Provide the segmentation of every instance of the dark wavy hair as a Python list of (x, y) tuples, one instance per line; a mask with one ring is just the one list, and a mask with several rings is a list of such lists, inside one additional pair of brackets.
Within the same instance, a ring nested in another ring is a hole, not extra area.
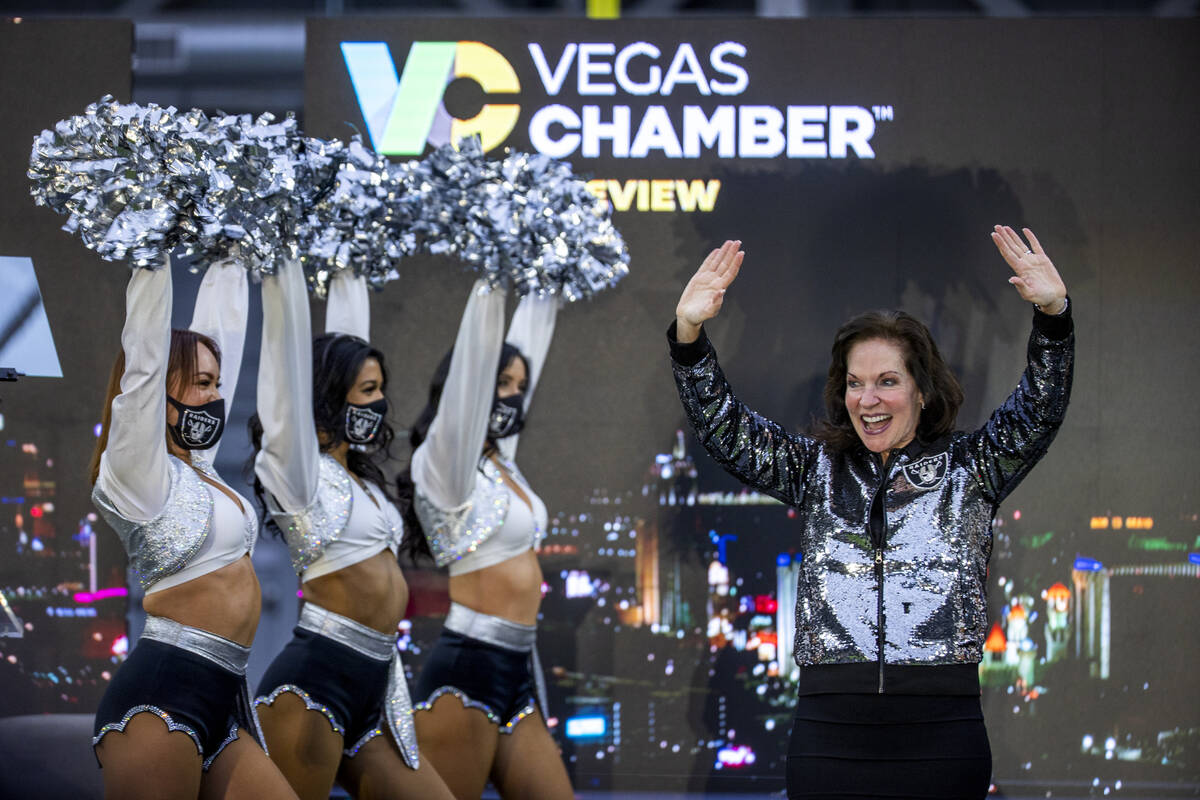
[(895, 310), (881, 310), (862, 313), (849, 320), (837, 331), (831, 350), (831, 362), (823, 394), (826, 416), (815, 425), (814, 435), (837, 449), (849, 449), (860, 442), (845, 405), (848, 354), (853, 346), (860, 342), (879, 339), (897, 344), (903, 354), (906, 369), (914, 379), (924, 401), (915, 436), (922, 441), (933, 441), (953, 431), (964, 396), (958, 380), (942, 357), (927, 327), (909, 313)]
[[(410, 465), (397, 478), (397, 503), (404, 516), (405, 536), (399, 550), (415, 562), (422, 557), (432, 557), (423, 529), (413, 507), (415, 488), (411, 474), (411, 456)], [(425, 439), (436, 416), (448, 374), (453, 353), (453, 349), (439, 362), (431, 380), (427, 404), (409, 430), (409, 440), (413, 453)], [(526, 364), (527, 380), (532, 381), (529, 362), (520, 349), (506, 341), (502, 347), (497, 369), (497, 378), (515, 359), (519, 358)], [(496, 449), (496, 441), (489, 435), (485, 441), (483, 453), (488, 454)]]
[[(343, 334), (322, 334), (313, 340), (313, 415), (322, 453), (331, 450), (345, 440), (343, 422), (347, 407), (347, 396), (352, 389), (367, 358), (376, 358), (382, 374), (382, 389), (386, 391), (388, 376), (386, 361), (382, 352), (359, 337)], [(390, 446), (394, 438), (394, 431), (385, 418), (374, 442), (366, 446), (351, 445), (347, 453), (347, 465), (350, 472), (377, 485), (390, 502), (396, 501), (381, 467), (390, 457)], [(253, 471), (254, 462), (262, 446), (263, 429), (258, 414), (253, 414), (248, 424), (253, 451), (247, 470), (247, 478), (252, 481), (255, 494), (264, 517), (264, 524), (278, 534), (278, 529), (266, 512), (265, 489)]]

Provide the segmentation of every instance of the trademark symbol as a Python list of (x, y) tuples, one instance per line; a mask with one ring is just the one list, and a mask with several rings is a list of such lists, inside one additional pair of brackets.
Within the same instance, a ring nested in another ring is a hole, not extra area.
[(883, 106), (875, 105), (872, 109), (874, 116), (877, 121), (889, 121), (893, 120), (893, 107), (890, 105)]

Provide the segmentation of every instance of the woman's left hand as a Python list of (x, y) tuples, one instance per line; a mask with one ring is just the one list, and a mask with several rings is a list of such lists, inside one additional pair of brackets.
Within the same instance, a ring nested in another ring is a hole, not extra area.
[(1010, 227), (996, 225), (991, 236), (1000, 253), (1016, 274), (1008, 279), (1023, 299), (1038, 306), (1044, 312), (1052, 315), (1062, 312), (1066, 301), (1067, 290), (1057, 270), (1030, 229), (1023, 229), (1029, 245)]

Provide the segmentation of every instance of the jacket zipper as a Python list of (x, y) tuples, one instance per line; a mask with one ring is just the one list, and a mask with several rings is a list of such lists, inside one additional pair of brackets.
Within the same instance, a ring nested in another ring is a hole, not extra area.
[(883, 596), (883, 584), (884, 576), (883, 549), (878, 547), (875, 551), (875, 568), (878, 590), (877, 598), (878, 654), (878, 694), (884, 694), (884, 656), (885, 638)]
[(878, 694), (884, 694), (885, 635), (884, 594), (884, 561), (883, 556), (886, 545), (886, 532), (887, 526), (885, 509), (881, 506), (880, 513), (882, 524), (878, 541), (870, 530), (875, 503), (879, 502), (891, 470), (885, 463), (881, 466), (882, 480), (873, 497), (868, 513), (868, 529), (872, 534), (872, 539), (875, 546), (874, 555), (875, 576), (877, 581), (877, 628)]

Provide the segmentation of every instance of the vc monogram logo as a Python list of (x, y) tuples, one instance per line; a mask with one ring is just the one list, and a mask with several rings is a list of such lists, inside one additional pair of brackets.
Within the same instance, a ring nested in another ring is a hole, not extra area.
[(454, 79), (467, 78), (476, 82), (487, 95), (520, 92), (519, 80), (512, 66), (503, 55), (482, 42), (460, 41), (456, 42), (413, 42), (403, 67), (403, 72), (398, 74), (386, 42), (341, 42), (341, 49), (374, 149), (383, 155), (420, 155), (428, 144), (439, 146), (476, 133), (480, 136), (484, 150), (490, 150), (503, 142), (516, 125), (520, 105), (486, 103), (474, 117), (464, 120), (453, 117), (444, 108), (445, 89)]

